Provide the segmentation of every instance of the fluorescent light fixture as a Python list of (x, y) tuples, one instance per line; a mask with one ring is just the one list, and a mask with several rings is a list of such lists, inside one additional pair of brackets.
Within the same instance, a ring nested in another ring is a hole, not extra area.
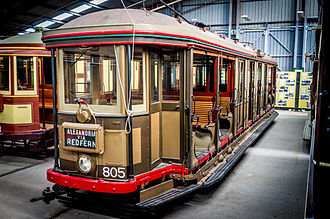
[(298, 14), (304, 14), (304, 11), (298, 10), (300, 11), (295, 12)]
[(53, 19), (57, 20), (61, 20), (59, 21), (64, 20), (74, 15), (71, 14), (69, 13), (63, 13), (54, 17), (53, 18)]
[(38, 24), (37, 26), (36, 24), (36, 27), (40, 27), (44, 28), (49, 26), (55, 23), (54, 21), (47, 21), (47, 20), (43, 22)]
[(25, 35), (25, 32), (21, 32), (19, 33), (17, 34), (19, 35)]
[(71, 11), (76, 13), (80, 13), (86, 10), (91, 8), (92, 6), (85, 4), (82, 5), (77, 7), (71, 10)]
[(92, 4), (97, 5), (98, 5), (103, 3), (109, 0), (94, 0), (89, 2)]
[(249, 15), (242, 15), (241, 18), (245, 19), (247, 21), (251, 21), (252, 19), (247, 16)]
[(35, 32), (35, 29), (33, 28), (29, 28), (24, 31), (26, 32)]

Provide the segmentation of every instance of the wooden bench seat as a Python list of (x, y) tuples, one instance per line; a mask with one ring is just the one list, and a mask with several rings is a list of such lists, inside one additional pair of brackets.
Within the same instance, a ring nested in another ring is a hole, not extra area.
[[(199, 125), (203, 127), (209, 123), (208, 116), (209, 112), (213, 109), (214, 105), (212, 96), (197, 96), (196, 95), (195, 100), (193, 103), (193, 108), (194, 116), (199, 116)], [(213, 117), (211, 113), (210, 118), (210, 124), (208, 125), (214, 125), (213, 121)], [(195, 119), (193, 122), (194, 127), (197, 123), (197, 120)]]

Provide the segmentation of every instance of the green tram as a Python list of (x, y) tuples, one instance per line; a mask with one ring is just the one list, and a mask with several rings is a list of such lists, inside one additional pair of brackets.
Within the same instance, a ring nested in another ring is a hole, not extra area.
[(95, 192), (113, 194), (132, 194), (136, 196), (140, 207), (146, 207), (169, 201), (184, 194), (212, 185), (220, 180), (236, 162), (248, 146), (252, 144), (278, 114), (274, 111), (276, 62), (272, 58), (241, 43), (166, 15), (143, 10), (112, 9), (93, 13), (80, 17), (56, 29), (43, 32), (42, 40), (52, 52), (54, 78), (56, 78), (57, 94), (56, 100), (58, 108), (54, 115), (55, 124), (58, 128), (56, 135), (59, 139), (54, 148), (59, 150), (55, 155), (55, 166), (47, 171), (47, 179), (56, 184), (53, 195), (44, 197), (48, 202), (51, 196), (59, 199), (58, 190), (85, 190)]

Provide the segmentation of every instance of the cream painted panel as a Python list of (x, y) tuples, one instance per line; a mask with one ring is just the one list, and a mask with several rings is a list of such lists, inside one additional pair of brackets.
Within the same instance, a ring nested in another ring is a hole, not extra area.
[(162, 114), (162, 145), (163, 157), (168, 158), (179, 159), (180, 157), (180, 112), (167, 111), (163, 111)]
[(3, 112), (0, 113), (0, 121), (1, 123), (10, 124), (25, 124), (32, 123), (32, 108), (31, 104), (27, 104), (15, 105), (4, 104), (4, 108)]
[(160, 149), (160, 144), (159, 137), (160, 139), (159, 131), (160, 133), (159, 119), (160, 113), (158, 112), (151, 115), (151, 162), (153, 162), (159, 159)]
[(106, 165), (115, 166), (119, 165), (126, 166), (127, 166), (128, 161), (127, 154), (128, 151), (127, 146), (126, 134), (124, 130), (105, 130), (105, 151), (103, 155), (103, 161), (104, 159)]
[(132, 132), (133, 136), (133, 164), (141, 163), (141, 128), (134, 128)]

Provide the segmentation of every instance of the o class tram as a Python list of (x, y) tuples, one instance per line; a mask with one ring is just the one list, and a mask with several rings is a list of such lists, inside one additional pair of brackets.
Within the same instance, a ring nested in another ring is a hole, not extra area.
[(44, 31), (42, 39), (56, 61), (57, 109), (53, 107), (56, 117), (54, 124), (59, 129), (54, 132), (59, 141), (55, 143), (55, 166), (47, 171), (47, 179), (54, 184), (53, 191), (45, 190), (43, 200), (47, 202), (53, 199), (81, 190), (112, 195), (130, 194), (136, 198), (138, 207), (152, 207), (205, 187), (215, 184), (233, 167), (246, 150), (271, 123), (278, 114), (274, 111), (275, 89), (276, 61), (270, 57), (239, 42), (198, 27), (178, 19), (154, 12), (132, 9), (113, 9), (87, 14), (69, 22), (57, 29)]

